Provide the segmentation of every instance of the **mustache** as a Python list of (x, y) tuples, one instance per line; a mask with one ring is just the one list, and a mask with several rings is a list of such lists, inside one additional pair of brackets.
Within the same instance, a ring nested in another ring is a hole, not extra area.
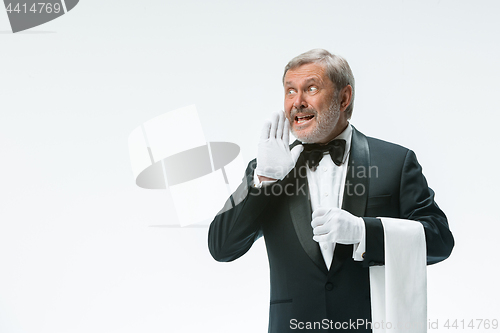
[(315, 116), (317, 116), (317, 111), (313, 108), (310, 107), (308, 108), (301, 107), (297, 108), (293, 107), (290, 112), (290, 118), (293, 120), (296, 116), (299, 113), (303, 113), (312, 114)]

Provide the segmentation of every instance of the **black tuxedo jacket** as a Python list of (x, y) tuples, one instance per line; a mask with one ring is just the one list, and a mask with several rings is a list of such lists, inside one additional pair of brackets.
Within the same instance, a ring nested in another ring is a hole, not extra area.
[[(295, 168), (282, 180), (261, 189), (252, 186), (256, 160), (249, 162), (243, 183), (232, 196), (220, 214), (211, 223), (208, 236), (209, 253), (218, 261), (233, 261), (248, 251), (256, 239), (264, 235), (269, 260), (271, 285), (269, 320), (269, 332), (276, 333), (295, 331), (301, 327), (312, 327), (315, 332), (335, 331), (335, 327), (348, 327), (347, 332), (353, 329), (352, 322), (371, 322), (369, 275), (369, 265), (384, 265), (384, 236), (381, 221), (376, 217), (391, 217), (418, 221), (423, 224), (426, 239), (428, 264), (439, 262), (450, 255), (454, 242), (446, 217), (434, 201), (434, 193), (428, 186), (414, 153), (403, 147), (366, 136), (353, 128), (351, 147), (342, 208), (356, 216), (363, 217), (366, 228), (366, 250), (363, 261), (354, 261), (352, 257), (353, 247), (337, 244), (330, 270), (326, 267), (318, 244), (313, 239), (311, 223), (312, 216), (304, 161), (300, 157)], [(353, 332), (371, 332), (370, 325), (356, 327)], [(236, 203), (233, 209), (228, 209), (232, 203)]]

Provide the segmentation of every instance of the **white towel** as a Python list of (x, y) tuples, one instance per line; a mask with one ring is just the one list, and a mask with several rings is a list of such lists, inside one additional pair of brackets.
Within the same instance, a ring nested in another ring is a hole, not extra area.
[(384, 227), (385, 247), (385, 266), (370, 266), (370, 279), (372, 314), (372, 326), (373, 333), (383, 333), (387, 332), (400, 333), (420, 333), (427, 332), (427, 294), (426, 271), (426, 249), (425, 236), (422, 224), (416, 221), (390, 218), (380, 218)]

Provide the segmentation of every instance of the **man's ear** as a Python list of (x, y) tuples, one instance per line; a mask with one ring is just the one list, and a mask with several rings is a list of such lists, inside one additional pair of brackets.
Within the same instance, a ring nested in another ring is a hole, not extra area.
[(352, 87), (351, 85), (347, 85), (341, 90), (339, 95), (340, 101), (340, 111), (343, 113), (350, 104), (352, 99)]

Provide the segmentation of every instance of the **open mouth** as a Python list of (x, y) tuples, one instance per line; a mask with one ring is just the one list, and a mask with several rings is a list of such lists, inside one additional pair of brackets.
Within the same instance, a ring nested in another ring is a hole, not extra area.
[(300, 124), (299, 125), (306, 123), (315, 117), (313, 116), (315, 115), (305, 115), (301, 116), (296, 116), (294, 120), (296, 124)]

